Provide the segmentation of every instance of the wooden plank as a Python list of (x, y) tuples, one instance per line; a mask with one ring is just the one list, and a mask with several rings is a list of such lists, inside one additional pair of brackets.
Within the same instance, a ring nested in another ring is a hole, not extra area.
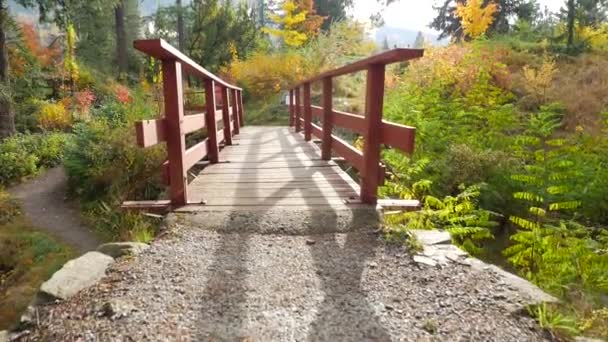
[(345, 191), (352, 190), (358, 193), (357, 189), (355, 189), (348, 184), (335, 181), (330, 181), (322, 182), (324, 181), (294, 182), (263, 182), (252, 184), (254, 183), (242, 182), (239, 183), (235, 182), (231, 183), (217, 182), (207, 182), (203, 183), (196, 181), (190, 185), (191, 191), (204, 191), (214, 189), (229, 191), (234, 190), (242, 190), (243, 188), (254, 189), (262, 191), (278, 190), (283, 189), (317, 189), (323, 187), (329, 187), (336, 190), (343, 190)]
[(397, 124), (384, 121), (382, 123), (382, 141), (383, 143), (398, 149), (406, 153), (410, 154), (414, 152), (415, 142), (415, 136), (416, 130), (414, 127)]
[(277, 189), (240, 189), (236, 188), (230, 189), (207, 189), (203, 187), (197, 193), (206, 198), (282, 198), (288, 195), (293, 195), (305, 197), (342, 197), (346, 198), (353, 197), (358, 197), (358, 193), (352, 189), (341, 189), (323, 188), (311, 189), (307, 188)]
[(219, 160), (219, 153), (217, 135), (217, 128), (215, 116), (216, 116), (216, 109), (215, 86), (214, 81), (209, 80), (205, 82), (206, 109), (206, 122), (208, 138), (208, 151), (209, 161), (212, 163), (217, 163)]
[(208, 153), (208, 143), (209, 139), (205, 139), (204, 141), (200, 142), (186, 151), (185, 162), (186, 169), (188, 170), (194, 166), (198, 162), (206, 157)]
[(345, 141), (336, 136), (332, 136), (332, 145), (334, 150), (338, 155), (342, 157), (350, 164), (356, 169), (360, 171), (364, 168), (364, 158), (362, 153), (358, 150), (349, 144)]
[(311, 111), (312, 117), (322, 119), (324, 110), (322, 107), (313, 105), (312, 107), (311, 105)]
[[(287, 206), (314, 205), (344, 204), (344, 198), (314, 198), (299, 197), (293, 196), (295, 197), (277, 198), (271, 198), (261, 201), (257, 198), (206, 198), (206, 206), (224, 206), (228, 205), (233, 206), (269, 206), (267, 205), (280, 206), (284, 205)], [(352, 200), (352, 204), (362, 203), (356, 199)], [(199, 198), (202, 199), (202, 196), (194, 196), (194, 201)]]
[(288, 102), (289, 110), (289, 126), (292, 127), (295, 125), (294, 117), (295, 113), (294, 96), (294, 91), (292, 88), (289, 92), (289, 104)]
[[(424, 50), (420, 49), (393, 49), (347, 65), (339, 68), (322, 73), (305, 81), (300, 83), (311, 83), (322, 80), (326, 78), (331, 78), (356, 72), (366, 70), (371, 66), (378, 65), (384, 66), (390, 64), (409, 60), (422, 57), (424, 54)], [(294, 84), (291, 88), (295, 88)]]
[(380, 158), (380, 154), (381, 134), (377, 134), (382, 131), (382, 116), (384, 100), (385, 70), (385, 65), (376, 64), (369, 67), (366, 86), (366, 111), (365, 122), (364, 145), (364, 166), (361, 170), (361, 198), (363, 202), (370, 204), (375, 204), (377, 199), (377, 190), (380, 182), (382, 170), (379, 168)]
[(226, 82), (217, 76), (203, 68), (191, 59), (162, 39), (153, 39), (149, 40), (138, 40), (134, 41), (134, 47), (138, 50), (158, 59), (162, 60), (179, 61), (183, 66), (184, 72), (198, 76), (205, 80), (211, 80), (219, 85), (233, 89), (242, 90), (242, 89)]
[(316, 167), (306, 167), (296, 168), (292, 167), (278, 168), (259, 168), (265, 164), (248, 164), (256, 167), (250, 168), (249, 167), (243, 168), (224, 168), (218, 169), (215, 164), (200, 171), (200, 175), (218, 174), (247, 175), (256, 175), (259, 177), (276, 177), (288, 175), (291, 176), (323, 175), (327, 176), (332, 175), (337, 175), (343, 172), (338, 166)]
[(183, 107), (182, 70), (182, 66), (180, 62), (168, 60), (163, 60), (162, 66), (164, 99), (166, 118), (166, 127), (167, 149), (169, 161), (170, 196), (172, 204), (176, 206), (186, 205), (188, 199), (187, 188), (187, 177), (184, 158), (186, 149), (185, 134), (182, 135), (181, 126), (184, 116)]
[(393, 210), (412, 211), (420, 209), (420, 202), (417, 200), (412, 200), (390, 199), (378, 199), (377, 204), (384, 210)]
[(365, 121), (363, 116), (353, 114), (334, 110), (332, 118), (335, 126), (337, 126), (348, 129), (355, 132), (360, 134), (364, 134), (365, 130)]
[(331, 135), (332, 137), (333, 120), (332, 115), (333, 113), (332, 108), (333, 104), (332, 83), (332, 77), (327, 77), (323, 79), (322, 96), (322, 101), (324, 110), (323, 113), (323, 127), (322, 132), (323, 134), (321, 151), (322, 149), (322, 159), (327, 160), (331, 160), (332, 140)]
[(171, 200), (158, 200), (156, 201), (126, 201), (121, 204), (121, 209), (126, 211), (147, 212), (153, 213), (164, 214), (171, 209)]
[(206, 126), (205, 121), (205, 114), (197, 114), (195, 115), (188, 115), (184, 116), (182, 128), (183, 132), (186, 134), (199, 130), (205, 127)]
[(237, 92), (238, 96), (238, 108), (239, 124), (242, 128), (245, 124), (244, 117), (244, 108), (242, 94), (242, 90), (238, 90)]
[(166, 141), (167, 137), (166, 128), (166, 119), (158, 119), (156, 120), (146, 120), (140, 121), (135, 123), (136, 137), (136, 141), (139, 147), (148, 147), (153, 146), (159, 143)]

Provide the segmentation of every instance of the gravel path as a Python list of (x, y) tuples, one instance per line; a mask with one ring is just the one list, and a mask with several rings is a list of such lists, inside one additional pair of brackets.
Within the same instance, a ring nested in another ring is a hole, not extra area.
[(402, 248), (382, 244), (375, 233), (366, 231), (293, 236), (249, 233), (227, 233), (193, 227), (181, 218), (174, 228), (143, 254), (131, 260), (122, 260), (114, 264), (103, 281), (66, 302), (47, 306), (39, 310), (39, 328), (25, 339), (31, 340), (64, 341), (541, 341), (547, 339), (531, 318), (511, 310), (518, 303), (501, 295), (508, 287), (492, 274), (476, 271), (464, 265), (452, 264), (444, 269), (415, 264), (410, 254)]
[(49, 170), (40, 176), (27, 182), (10, 189), (9, 193), (20, 201), (25, 215), (35, 227), (45, 231), (69, 244), (82, 253), (93, 250), (101, 243), (95, 234), (82, 224), (80, 220), (80, 213), (77, 208), (66, 201), (67, 185), (67, 177), (63, 167), (57, 167)]

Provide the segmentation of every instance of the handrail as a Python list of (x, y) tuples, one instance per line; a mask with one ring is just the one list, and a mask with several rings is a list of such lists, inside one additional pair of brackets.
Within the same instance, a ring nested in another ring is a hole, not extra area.
[(223, 86), (231, 89), (242, 90), (242, 89), (226, 82), (217, 76), (205, 69), (171, 45), (162, 39), (153, 39), (149, 40), (136, 40), (134, 43), (134, 48), (152, 57), (162, 60), (173, 60), (181, 62), (186, 72), (204, 79), (210, 79)]
[(422, 57), (425, 51), (421, 49), (408, 49), (400, 48), (387, 51), (338, 68), (328, 71), (322, 73), (299, 83), (299, 85), (316, 82), (328, 77), (336, 77), (361, 71), (367, 70), (369, 66), (377, 64), (386, 65)]
[[(208, 156), (209, 163), (219, 163), (219, 144), (232, 145), (232, 135), (238, 134), (243, 122), (243, 108), (242, 89), (228, 83), (199, 65), (162, 39), (140, 40), (134, 42), (135, 48), (162, 61), (164, 104), (165, 118), (135, 122), (137, 144), (141, 147), (149, 147), (163, 142), (167, 144), (168, 159), (163, 165), (164, 178), (170, 189), (170, 201), (138, 202), (126, 202), (122, 207), (140, 209), (148, 208), (156, 210), (160, 207), (179, 207), (188, 204), (187, 186), (189, 169)], [(203, 112), (185, 116), (183, 83), (183, 71), (204, 81), (206, 102)], [(187, 149), (185, 135), (204, 128), (207, 132), (207, 139)], [(223, 128), (218, 129), (217, 122), (222, 122)]]
[[(290, 126), (295, 126), (296, 132), (300, 132), (303, 124), (305, 140), (310, 141), (313, 134), (322, 140), (322, 159), (331, 160), (332, 151), (342, 157), (360, 172), (361, 180), (360, 198), (364, 203), (377, 204), (377, 188), (385, 181), (384, 167), (380, 160), (381, 145), (385, 144), (407, 153), (413, 153), (415, 144), (415, 128), (388, 122), (382, 119), (384, 100), (385, 75), (386, 65), (422, 57), (425, 50), (415, 49), (394, 49), (312, 77), (289, 88), (289, 100)], [(333, 110), (333, 78), (365, 70), (367, 71), (365, 116)], [(345, 128), (362, 136), (364, 140), (363, 152), (333, 134), (333, 126)], [(311, 101), (311, 83), (322, 81), (322, 106), (312, 106)], [(313, 117), (321, 119), (322, 127), (312, 123)], [(303, 101), (299, 98), (303, 92)]]

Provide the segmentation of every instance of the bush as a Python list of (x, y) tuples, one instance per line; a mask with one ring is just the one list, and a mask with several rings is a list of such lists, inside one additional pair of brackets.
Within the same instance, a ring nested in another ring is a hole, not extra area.
[(65, 130), (70, 127), (72, 123), (72, 119), (70, 114), (64, 105), (60, 103), (47, 103), (42, 104), (37, 115), (37, 119), (38, 125), (41, 129), (46, 130)]
[(0, 143), (0, 164), (4, 166), (0, 170), (0, 184), (9, 184), (35, 174), (42, 168), (51, 168), (60, 164), (63, 159), (65, 148), (69, 144), (71, 137), (69, 134), (59, 133), (19, 135), (7, 139)]
[(11, 198), (10, 195), (0, 188), (0, 225), (6, 224), (12, 220), (12, 219), (20, 214), (20, 209), (17, 201)]

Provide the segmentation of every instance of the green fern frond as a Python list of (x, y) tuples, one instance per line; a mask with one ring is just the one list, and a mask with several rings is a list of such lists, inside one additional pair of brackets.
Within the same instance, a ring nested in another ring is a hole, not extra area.
[(515, 216), (511, 216), (509, 219), (510, 221), (519, 226), (522, 228), (529, 230), (539, 229), (540, 227), (539, 223), (533, 222), (523, 218)]
[(516, 199), (526, 200), (532, 202), (544, 203), (544, 198), (538, 195), (536, 195), (530, 192), (517, 192), (512, 195)]
[(546, 215), (546, 211), (544, 209), (537, 207), (530, 207), (528, 211), (534, 215), (535, 215), (543, 217)]
[(565, 202), (551, 203), (548, 210), (552, 211), (565, 210), (569, 210), (576, 209), (580, 207), (581, 203), (580, 201), (567, 201)]

